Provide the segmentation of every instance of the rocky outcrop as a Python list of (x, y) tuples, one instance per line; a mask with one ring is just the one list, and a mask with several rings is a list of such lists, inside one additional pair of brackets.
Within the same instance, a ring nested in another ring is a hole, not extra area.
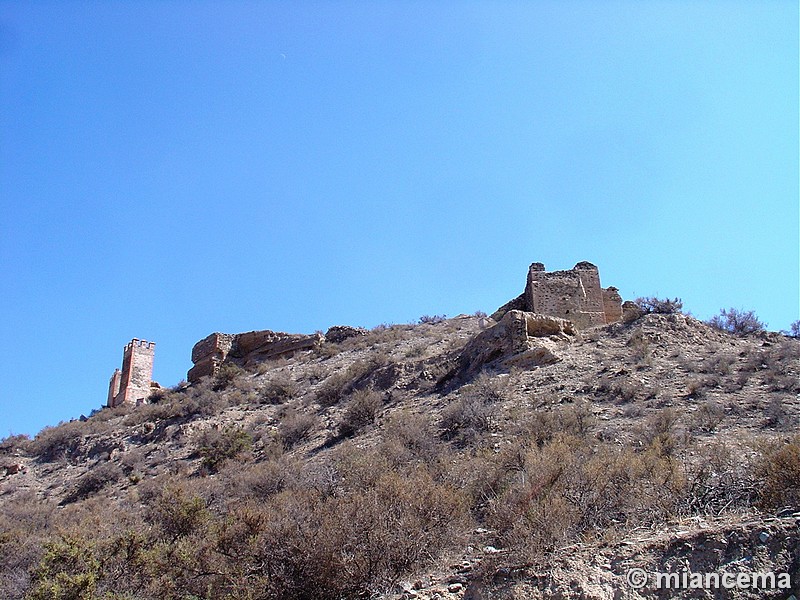
[(322, 335), (317, 333), (312, 335), (283, 333), (269, 330), (262, 330), (236, 334), (214, 333), (195, 344), (192, 351), (192, 361), (194, 365), (187, 375), (188, 382), (193, 383), (205, 376), (214, 376), (224, 362), (229, 361), (243, 367), (250, 367), (260, 362), (282, 356), (290, 355), (298, 351), (312, 349), (318, 346), (324, 339)]
[(354, 337), (367, 335), (368, 331), (366, 329), (359, 327), (354, 327), (342, 325), (337, 325), (329, 328), (325, 335), (325, 341), (332, 343), (339, 343), (349, 338)]
[(458, 375), (468, 378), (478, 372), (484, 365), (492, 363), (508, 367), (514, 365), (528, 367), (551, 364), (559, 361), (558, 346), (570, 342), (576, 335), (576, 328), (570, 320), (517, 310), (509, 310), (497, 324), (481, 332), (466, 345), (459, 358)]

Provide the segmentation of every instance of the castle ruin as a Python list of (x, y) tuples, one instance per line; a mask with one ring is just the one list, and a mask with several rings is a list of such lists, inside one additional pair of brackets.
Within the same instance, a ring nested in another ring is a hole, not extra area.
[(581, 329), (613, 323), (622, 320), (622, 300), (616, 287), (601, 288), (599, 270), (594, 264), (583, 261), (570, 270), (547, 272), (543, 263), (535, 262), (530, 265), (525, 290), (522, 294), (499, 309), (492, 317), (498, 322), (509, 310), (518, 310), (558, 317), (572, 321), (577, 329)]
[(122, 369), (116, 369), (109, 382), (107, 406), (111, 408), (125, 404), (137, 405), (145, 402), (150, 395), (154, 384), (152, 380), (155, 347), (155, 343), (135, 338), (124, 347)]
[(237, 334), (213, 333), (195, 344), (192, 350), (191, 359), (194, 365), (187, 374), (187, 378), (190, 383), (195, 383), (205, 376), (215, 376), (219, 371), (223, 363), (228, 362), (247, 368), (251, 368), (263, 361), (294, 354), (295, 352), (314, 349), (326, 338), (320, 334), (292, 334), (267, 330), (261, 330)]

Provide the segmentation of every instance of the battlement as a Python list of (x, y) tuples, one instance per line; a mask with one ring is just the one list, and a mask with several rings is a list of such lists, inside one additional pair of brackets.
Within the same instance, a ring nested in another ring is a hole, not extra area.
[(124, 346), (124, 352), (128, 352), (135, 347), (145, 350), (150, 350), (154, 352), (156, 343), (145, 340), (140, 340), (134, 337), (129, 343)]

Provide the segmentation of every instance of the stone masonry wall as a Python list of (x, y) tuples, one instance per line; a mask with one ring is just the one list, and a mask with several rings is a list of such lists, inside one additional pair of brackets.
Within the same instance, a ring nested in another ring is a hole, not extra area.
[(543, 263), (534, 263), (530, 265), (525, 291), (522, 296), (509, 302), (498, 310), (493, 317), (498, 320), (511, 309), (515, 309), (569, 319), (580, 329), (612, 323), (620, 320), (622, 315), (621, 298), (615, 288), (602, 289), (597, 267), (591, 263), (583, 261), (570, 270), (546, 272)]

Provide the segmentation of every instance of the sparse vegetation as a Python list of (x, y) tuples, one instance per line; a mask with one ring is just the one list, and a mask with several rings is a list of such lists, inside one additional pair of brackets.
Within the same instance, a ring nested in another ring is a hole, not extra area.
[[(221, 598), (258, 600), (349, 599), (372, 597), (451, 563), (453, 556), (470, 556), (474, 567), (466, 577), (510, 572), (522, 565), (548, 565), (564, 556), (564, 548), (584, 548), (600, 557), (617, 550), (619, 543), (699, 517), (708, 523), (795, 510), (800, 500), (797, 439), (800, 342), (774, 333), (752, 338), (720, 336), (698, 321), (654, 316), (629, 325), (593, 329), (582, 341), (551, 341), (560, 360), (550, 365), (494, 364), (466, 382), (443, 377), (457, 365), (459, 349), (480, 330), (476, 319), (458, 319), (429, 326), (385, 326), (341, 342), (329, 356), (320, 351), (247, 373), (237, 367), (189, 386), (160, 390), (147, 406), (102, 410), (88, 419), (45, 429), (32, 440), (16, 435), (0, 441), (0, 597), (59, 598), (157, 599)], [(14, 487), (23, 467), (46, 475), (49, 487), (36, 494)]]
[(796, 320), (791, 323), (789, 330), (784, 333), (790, 337), (796, 338), (800, 338), (800, 320)]
[(733, 308), (728, 309), (721, 309), (719, 314), (709, 319), (708, 324), (717, 329), (737, 335), (747, 335), (765, 330), (765, 324), (758, 319), (754, 311), (746, 311)]
[(421, 324), (436, 324), (444, 322), (447, 318), (447, 315), (424, 315), (420, 317), (419, 322)]
[(682, 299), (676, 297), (675, 299), (665, 298), (658, 298), (654, 297), (640, 297), (633, 301), (644, 314), (677, 314), (681, 312), (683, 307)]

